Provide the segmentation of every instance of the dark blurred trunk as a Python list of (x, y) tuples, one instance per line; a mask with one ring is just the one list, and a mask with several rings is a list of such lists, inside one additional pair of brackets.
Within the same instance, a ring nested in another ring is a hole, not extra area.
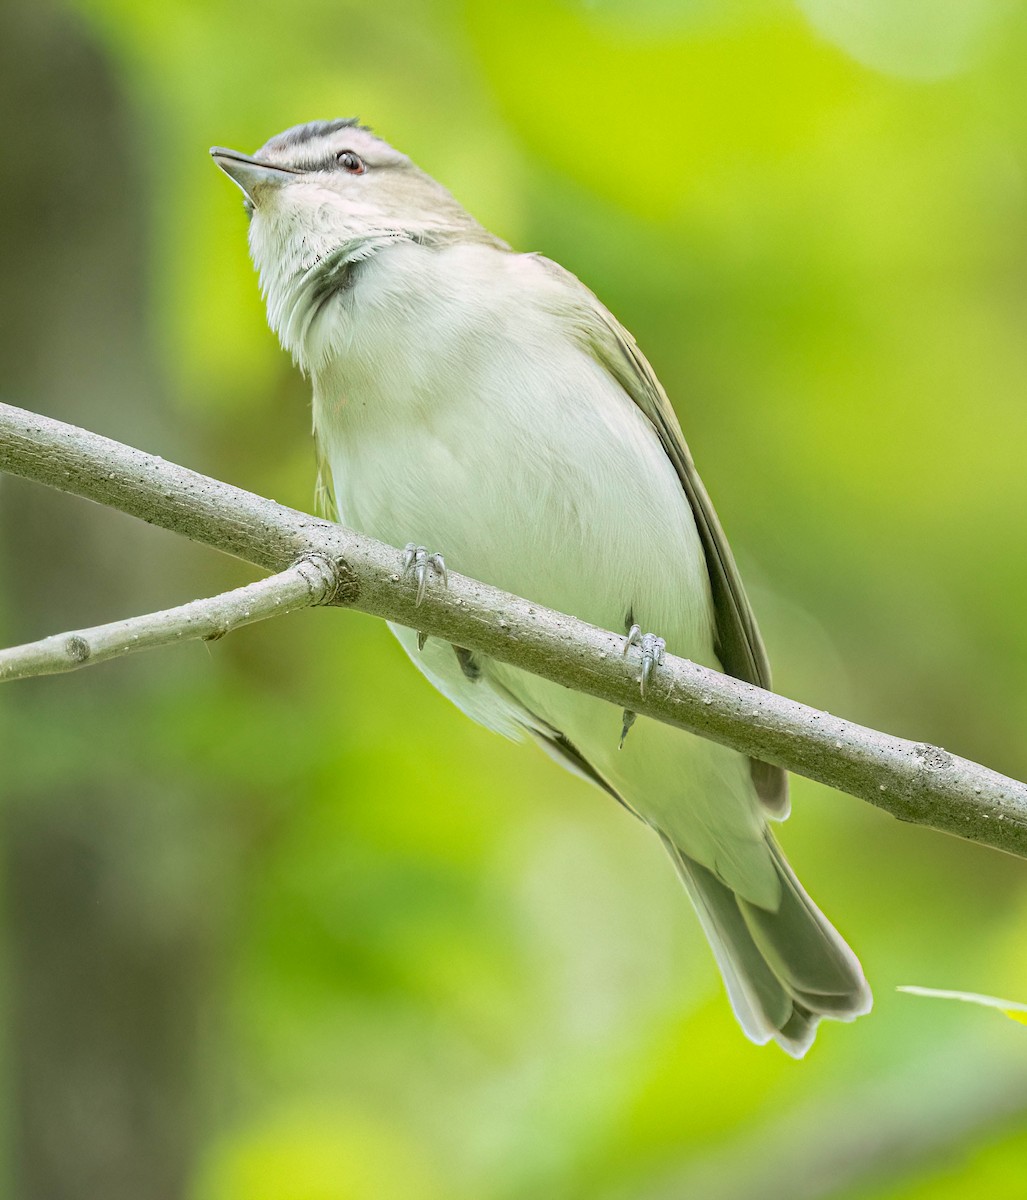
[[(202, 903), (166, 903), (166, 896), (189, 892), (188, 869), (178, 852), (190, 839), (167, 783), (151, 778), (143, 788), (133, 780), (134, 714), (145, 714), (151, 670), (130, 664), (11, 686), (0, 699), (4, 914), (10, 931), (0, 995), (6, 1000), (10, 1159), (0, 1193), (30, 1200), (169, 1200), (182, 1196), (193, 1152), (196, 1111), (196, 1044), (207, 957)], [(161, 435), (160, 389), (143, 317), (147, 263), (144, 186), (128, 112), (111, 69), (78, 18), (48, 2), (0, 6), (0, 111), (3, 115), (0, 317), (0, 398), (170, 453), (174, 445)], [(0, 611), (6, 643), (130, 613), (153, 604), (171, 573), (175, 544), (125, 518), (12, 479), (0, 481)]]

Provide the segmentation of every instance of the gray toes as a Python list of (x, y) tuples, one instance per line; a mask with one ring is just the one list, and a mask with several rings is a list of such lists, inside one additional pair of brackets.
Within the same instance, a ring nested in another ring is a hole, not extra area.
[(453, 649), (463, 674), (470, 682), (477, 682), (481, 676), (481, 664), (474, 654), (465, 648), (454, 645)]
[(642, 672), (640, 686), (641, 693), (644, 698), (651, 677), (656, 668), (664, 662), (666, 644), (664, 639), (651, 634), (645, 634), (642, 639), (641, 647), (642, 653)]
[(640, 625), (632, 624), (628, 631), (621, 654), (626, 657), (630, 648), (635, 645), (640, 646), (641, 660), (640, 694), (644, 697), (653, 673), (664, 661), (666, 646), (665, 640), (651, 633), (642, 634)]
[(444, 560), (441, 554), (429, 552), (425, 547), (409, 542), (405, 547), (402, 564), (403, 576), (413, 575), (417, 582), (416, 606), (420, 606), (425, 596), (430, 572), (440, 577), (443, 585), (448, 587), (448, 574)]

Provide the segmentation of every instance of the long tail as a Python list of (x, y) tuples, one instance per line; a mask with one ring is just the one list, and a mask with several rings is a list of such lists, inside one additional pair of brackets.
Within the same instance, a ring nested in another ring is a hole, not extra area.
[(708, 869), (688, 857), (666, 837), (662, 836), (701, 920), (721, 971), (734, 1011), (747, 1036), (760, 1045), (772, 1039), (790, 1055), (801, 1058), (812, 1044), (820, 1018), (850, 1021), (871, 1010), (872, 996), (858, 959), (804, 890), (769, 831), (765, 842), (781, 882), (781, 901), (776, 911), (765, 910), (739, 897)]

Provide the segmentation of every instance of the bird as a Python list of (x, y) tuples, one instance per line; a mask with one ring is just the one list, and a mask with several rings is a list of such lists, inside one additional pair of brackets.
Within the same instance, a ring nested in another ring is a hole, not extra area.
[[(668, 651), (765, 688), (771, 686), (767, 655), (733, 557), (668, 397), (631, 334), (574, 274), (541, 254), (517, 252), (473, 218), (445, 187), (355, 118), (310, 121), (277, 134), (253, 155), (214, 146), (212, 158), (244, 193), (249, 245), (272, 330), (312, 385), (312, 413), (320, 476), (338, 521), (405, 551), (404, 564), (424, 588), (445, 585), (450, 569), (624, 635), (624, 651), (638, 656), (643, 691)], [(821, 1018), (849, 1021), (871, 1010), (872, 995), (857, 957), (802, 888), (771, 827), (789, 813), (786, 773), (711, 741), (632, 713), (491, 659), (393, 624), (392, 630), (414, 663), (435, 687), (478, 723), (508, 737), (535, 741), (555, 759), (613, 796), (654, 831), (670, 855), (711, 947), (735, 1015), (748, 1038), (802, 1058), (813, 1042)]]

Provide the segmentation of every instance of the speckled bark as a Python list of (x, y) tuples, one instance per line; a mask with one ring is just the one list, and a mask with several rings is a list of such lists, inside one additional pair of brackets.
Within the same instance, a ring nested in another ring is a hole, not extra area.
[(354, 607), (443, 639), (708, 738), (862, 798), (898, 817), (1027, 857), (1027, 786), (937, 747), (901, 739), (844, 720), (670, 655), (641, 699), (637, 649), (622, 657), (623, 637), (453, 573), (448, 588), (434, 587), (417, 607), (415, 581), (402, 576), (402, 551), (91, 433), (0, 404), (0, 468), (97, 501), (277, 572), (304, 554), (316, 553), (336, 565), (334, 604)]

